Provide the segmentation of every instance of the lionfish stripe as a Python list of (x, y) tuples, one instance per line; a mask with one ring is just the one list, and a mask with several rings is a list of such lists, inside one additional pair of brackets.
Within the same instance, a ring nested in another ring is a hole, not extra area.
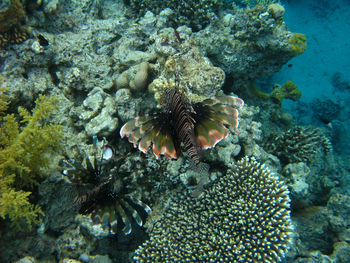
[(157, 136), (154, 137), (152, 143), (153, 141), (153, 146), (152, 148), (153, 152), (157, 159), (159, 158), (162, 150), (162, 142), (164, 139), (164, 133), (163, 135), (160, 131), (157, 135)]
[(140, 216), (136, 210), (126, 201), (124, 202), (123, 203), (123, 204), (125, 207), (127, 211), (132, 211), (132, 214), (131, 214), (136, 223), (140, 226), (144, 225), (143, 224), (143, 222)]
[(126, 136), (128, 137), (132, 132), (133, 128), (134, 130), (135, 128), (136, 119), (132, 119), (134, 120), (131, 120), (124, 124), (120, 130), (120, 134), (121, 138), (124, 138)]
[(162, 143), (161, 154), (165, 155), (168, 159), (177, 159), (177, 153), (174, 145), (172, 136), (170, 134), (166, 134)]

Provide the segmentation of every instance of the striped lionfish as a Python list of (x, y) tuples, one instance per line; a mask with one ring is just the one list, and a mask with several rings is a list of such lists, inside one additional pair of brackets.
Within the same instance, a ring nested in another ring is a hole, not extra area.
[(73, 183), (78, 189), (79, 193), (75, 200), (74, 204), (80, 207), (79, 213), (90, 216), (93, 225), (98, 226), (102, 229), (104, 233), (111, 234), (115, 234), (120, 230), (126, 235), (130, 234), (132, 230), (131, 225), (131, 219), (135, 221), (139, 226), (143, 225), (141, 214), (150, 214), (151, 208), (140, 200), (133, 197), (127, 183), (123, 177), (117, 173), (117, 166), (112, 147), (104, 143), (100, 149), (97, 138), (93, 136), (94, 154), (92, 161), (87, 157), (82, 164), (68, 158), (62, 162), (69, 167), (62, 172), (68, 182)]
[(177, 159), (181, 153), (181, 143), (184, 151), (186, 151), (193, 162), (197, 171), (204, 173), (208, 171), (208, 166), (200, 161), (198, 153), (200, 149), (206, 149), (214, 147), (220, 141), (228, 136), (228, 130), (226, 126), (233, 126), (237, 132), (239, 121), (237, 108), (242, 108), (244, 104), (243, 100), (237, 97), (229, 96), (220, 96), (215, 98), (207, 99), (201, 102), (191, 104), (184, 94), (180, 91), (178, 85), (172, 85), (164, 91), (163, 98), (164, 110), (153, 115), (141, 116), (129, 121), (121, 128), (120, 133), (122, 138), (126, 136), (130, 142), (142, 152), (147, 153), (151, 146), (153, 153), (158, 159), (161, 154), (170, 159)]

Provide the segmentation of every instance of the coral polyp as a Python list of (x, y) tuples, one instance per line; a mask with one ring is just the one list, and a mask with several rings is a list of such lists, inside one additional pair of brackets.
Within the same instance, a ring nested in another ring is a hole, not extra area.
[(133, 196), (131, 189), (129, 189), (126, 178), (118, 174), (117, 169), (117, 162), (113, 155), (113, 149), (105, 143), (100, 147), (98, 147), (98, 142), (96, 137), (93, 138), (95, 154), (92, 159), (86, 157), (83, 163), (78, 163), (68, 158), (63, 162), (69, 167), (63, 171), (64, 175), (68, 177), (69, 182), (76, 184), (79, 193), (75, 200), (75, 205), (80, 206), (79, 213), (88, 216), (92, 225), (101, 229), (104, 234), (116, 234), (121, 230), (126, 236), (132, 232), (131, 221), (134, 220), (139, 226), (143, 225), (143, 218), (145, 214), (150, 214), (151, 208), (140, 200)]

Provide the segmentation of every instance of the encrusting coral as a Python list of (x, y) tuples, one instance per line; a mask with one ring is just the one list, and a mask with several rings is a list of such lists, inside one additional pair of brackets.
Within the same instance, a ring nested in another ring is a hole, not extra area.
[(165, 213), (163, 218), (155, 224), (148, 240), (136, 250), (134, 257), (135, 262), (262, 262), (277, 262), (284, 258), (290, 244), (293, 227), (291, 221), (289, 208), (290, 204), (287, 187), (281, 182), (266, 168), (253, 159), (246, 157), (237, 163), (233, 169), (229, 171), (210, 186), (197, 198), (192, 198), (186, 191), (178, 197), (174, 197), (170, 202), (170, 206)]
[[(50, 123), (50, 116), (56, 108), (54, 98), (48, 98), (44, 96), (40, 96), (36, 101), (36, 106), (31, 113), (22, 107), (18, 107), (19, 117), (23, 119), (18, 122), (15, 114), (8, 114), (0, 118), (0, 218), (4, 219), (9, 218), (14, 226), (21, 227), (24, 218), (29, 227), (34, 223), (38, 223), (37, 216), (43, 211), (36, 205), (30, 203), (29, 198), (31, 191), (35, 190), (35, 186), (42, 181), (47, 171), (52, 164), (52, 157), (55, 152), (60, 146), (60, 142), (63, 135), (61, 126), (56, 123)], [(0, 113), (4, 114), (9, 103), (8, 98), (4, 93), (4, 90), (0, 90)]]

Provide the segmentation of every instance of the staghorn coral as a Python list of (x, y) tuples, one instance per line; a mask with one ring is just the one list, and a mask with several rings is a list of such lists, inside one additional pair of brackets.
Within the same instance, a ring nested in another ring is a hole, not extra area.
[(296, 127), (289, 130), (283, 134), (279, 136), (272, 135), (267, 141), (264, 148), (269, 152), (277, 156), (281, 161), (284, 164), (299, 162), (305, 162), (310, 163), (314, 159), (315, 155), (320, 149), (321, 146), (326, 154), (332, 151), (332, 147), (330, 142), (328, 138), (322, 134), (322, 133), (319, 129), (308, 127), (310, 128)]
[[(43, 212), (37, 205), (33, 205), (29, 201), (30, 190), (35, 190), (35, 186), (43, 179), (48, 169), (52, 164), (52, 156), (59, 147), (62, 136), (61, 126), (55, 123), (50, 123), (50, 116), (56, 107), (54, 98), (48, 98), (44, 96), (40, 96), (36, 101), (36, 106), (31, 113), (22, 107), (18, 107), (19, 115), (22, 119), (19, 123), (13, 113), (0, 118), (0, 216), (2, 219), (9, 218), (14, 226), (21, 227), (22, 219), (24, 219), (29, 227), (34, 223), (37, 223), (37, 215)], [(8, 103), (2, 89), (0, 92), (0, 106), (2, 113), (6, 110)], [(20, 189), (26, 189), (25, 191)]]
[(290, 219), (288, 189), (274, 177), (268, 169), (254, 160), (247, 157), (237, 163), (232, 170), (228, 171), (226, 175), (221, 176), (197, 198), (193, 198), (186, 192), (172, 199), (164, 217), (155, 224), (150, 239), (137, 249), (134, 256), (135, 262), (269, 262), (278, 262), (284, 257), (290, 244), (293, 227)]

